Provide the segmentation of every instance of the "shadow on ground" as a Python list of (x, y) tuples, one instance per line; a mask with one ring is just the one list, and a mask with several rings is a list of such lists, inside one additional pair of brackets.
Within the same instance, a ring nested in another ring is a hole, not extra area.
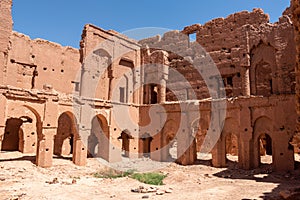
[[(237, 179), (254, 180), (257, 182), (275, 183), (279, 185), (270, 192), (263, 193), (263, 195), (259, 197), (265, 200), (279, 200), (283, 199), (294, 200), (300, 200), (300, 163), (298, 162), (295, 163), (295, 170), (286, 172), (273, 172), (271, 164), (265, 164), (261, 165), (258, 169), (248, 170), (243, 170), (238, 168), (238, 162), (229, 161), (227, 162), (228, 168), (220, 172), (213, 174), (215, 176), (220, 178), (231, 179)], [(287, 198), (283, 198), (280, 194), (282, 194), (285, 193)], [(246, 200), (248, 199), (243, 199)]]

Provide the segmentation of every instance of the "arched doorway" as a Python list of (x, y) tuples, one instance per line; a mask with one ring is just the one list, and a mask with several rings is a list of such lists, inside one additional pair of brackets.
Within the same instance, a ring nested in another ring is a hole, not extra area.
[[(230, 117), (231, 118), (225, 118), (227, 119), (223, 122), (224, 124), (223, 129), (221, 133), (221, 135), (212, 152), (212, 162), (213, 166), (218, 167), (227, 167), (229, 163), (228, 162), (229, 159), (235, 163), (238, 162), (238, 156), (239, 150), (238, 152), (239, 144), (239, 136), (238, 132), (239, 128), (239, 124), (235, 119)], [(238, 154), (236, 155), (232, 155), (234, 152)]]
[(151, 155), (151, 143), (153, 139), (150, 135), (149, 133), (144, 133), (146, 134), (143, 134), (141, 138), (142, 142), (142, 153), (143, 157), (149, 157), (150, 159)]
[(133, 138), (128, 130), (123, 130), (125, 131), (122, 131), (120, 136), (117, 138), (122, 140), (122, 153), (123, 153), (125, 157), (129, 157), (130, 149), (130, 139), (134, 139)]
[(58, 123), (57, 132), (54, 139), (54, 154), (59, 156), (68, 157), (73, 154), (74, 148), (75, 135), (76, 137), (78, 136), (77, 123), (75, 116), (70, 112), (65, 112), (60, 115), (58, 119)]
[(23, 131), (21, 128), (22, 123), (23, 125), (23, 121), (19, 118), (11, 118), (6, 121), (4, 136), (2, 143), (2, 147), (1, 150), (4, 151), (22, 151), (22, 149), (20, 149), (23, 138)]
[[(19, 151), (23, 153), (36, 153), (37, 147), (38, 133), (42, 132), (41, 131), (41, 124), (37, 123), (40, 122), (36, 116), (37, 113), (27, 111), (29, 110), (24, 107), (20, 107), (14, 110), (18, 113), (15, 116), (12, 112), (13, 117), (9, 118), (6, 122), (5, 129), (2, 142), (1, 150), (6, 151)], [(18, 117), (17, 115), (18, 114), (22, 116)]]
[(8, 113), (9, 118), (6, 120), (4, 133), (1, 144), (1, 150), (6, 151), (19, 151), (23, 153), (30, 154), (35, 154), (35, 156), (32, 156), (32, 162), (34, 162), (34, 158), (36, 155), (36, 164), (40, 166), (44, 166), (42, 165), (39, 159), (41, 153), (44, 153), (47, 158), (49, 152), (44, 152), (40, 151), (39, 143), (42, 138), (42, 125), (40, 116), (37, 111), (33, 108), (27, 105), (21, 106), (8, 106), (7, 111), (8, 109)]
[(91, 124), (91, 133), (89, 137), (88, 138), (88, 152), (89, 156), (102, 158), (107, 161), (109, 161), (109, 145), (110, 141), (109, 140), (110, 136), (109, 132), (108, 123), (106, 119), (103, 115), (99, 114), (93, 118)]
[(254, 124), (253, 134), (253, 138), (254, 142), (253, 143), (253, 155), (252, 166), (253, 168), (257, 168), (262, 164), (269, 164), (267, 165), (273, 164), (274, 159), (273, 158), (274, 154), (273, 153), (273, 149), (274, 147), (272, 139), (272, 126), (273, 128), (272, 121), (268, 118), (264, 116), (257, 118)]
[(273, 159), (272, 158), (272, 138), (267, 134), (261, 134), (258, 138), (259, 147), (258, 145), (259, 154), (259, 163), (262, 164), (272, 164)]
[(226, 155), (226, 159), (227, 161), (238, 162), (238, 138), (235, 134), (231, 133), (228, 133), (225, 137), (225, 143)]

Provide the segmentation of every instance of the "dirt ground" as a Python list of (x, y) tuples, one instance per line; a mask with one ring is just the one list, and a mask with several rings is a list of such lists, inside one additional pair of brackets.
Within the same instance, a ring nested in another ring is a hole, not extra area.
[[(63, 199), (127, 199), (154, 199), (193, 200), (197, 199), (230, 200), (241, 199), (245, 200), (256, 199), (280, 199), (279, 192), (291, 188), (300, 187), (300, 171), (296, 170), (292, 172), (276, 173), (272, 171), (269, 165), (264, 165), (259, 169), (247, 171), (238, 169), (235, 161), (229, 161), (228, 168), (214, 168), (210, 166), (210, 160), (203, 160), (192, 166), (182, 166), (172, 163), (163, 168), (157, 170), (167, 175), (162, 186), (157, 186), (161, 191), (168, 190), (172, 193), (165, 193), (161, 195), (154, 193), (135, 193), (130, 190), (142, 186), (149, 188), (150, 186), (127, 177), (112, 179), (94, 178), (93, 173), (106, 170), (108, 168), (93, 158), (89, 159), (86, 167), (75, 166), (70, 159), (55, 158), (51, 168), (41, 168), (34, 165), (35, 155), (25, 155), (18, 152), (2, 152), (0, 155), (0, 199), (23, 199), (21, 200), (36, 199), (54, 200)], [(142, 161), (147, 162), (151, 165), (151, 160)], [(265, 157), (266, 162), (271, 158)], [(237, 159), (231, 156), (231, 160)]]

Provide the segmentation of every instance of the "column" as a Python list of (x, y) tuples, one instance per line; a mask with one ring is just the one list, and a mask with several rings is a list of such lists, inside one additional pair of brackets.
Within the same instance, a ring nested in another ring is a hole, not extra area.
[(36, 157), (36, 165), (42, 167), (50, 167), (52, 166), (53, 156), (54, 136), (56, 133), (56, 128), (43, 128), (42, 135), (38, 136), (38, 141)]
[(160, 84), (158, 88), (159, 88), (158, 101), (158, 103), (164, 103), (166, 100), (166, 80), (162, 79), (160, 80)]
[(87, 162), (87, 148), (82, 141), (80, 136), (74, 136), (73, 147), (73, 155), (72, 159), (73, 163), (79, 166), (85, 166)]
[(243, 96), (250, 96), (251, 92), (250, 87), (250, 67), (245, 67), (243, 68), (242, 77), (242, 92)]

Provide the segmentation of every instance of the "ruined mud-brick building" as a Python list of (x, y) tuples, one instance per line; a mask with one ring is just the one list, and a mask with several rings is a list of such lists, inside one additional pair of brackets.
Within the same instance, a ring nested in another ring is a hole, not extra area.
[[(121, 161), (123, 156), (133, 157), (148, 156), (153, 160), (166, 161), (170, 160), (170, 150), (177, 142), (177, 162), (184, 164), (193, 164), (197, 158), (196, 153), (208, 151), (212, 152), (212, 165), (218, 167), (226, 166), (226, 153), (238, 155), (239, 166), (244, 169), (251, 169), (260, 166), (260, 154), (272, 154), (273, 170), (292, 170), (294, 166), (294, 153), (299, 151), (291, 145), (296, 126), (295, 87), (296, 47), (294, 39), (294, 29), (289, 8), (276, 23), (269, 23), (269, 17), (258, 8), (250, 12), (245, 11), (231, 15), (226, 18), (215, 19), (203, 25), (196, 24), (185, 28), (181, 31), (166, 32), (162, 37), (157, 36), (139, 41), (132, 40), (112, 30), (107, 31), (92, 25), (85, 25), (79, 49), (64, 47), (58, 44), (40, 39), (31, 39), (26, 35), (13, 31), (13, 26), (11, 12), (12, 0), (0, 0), (0, 92), (0, 143), (1, 151), (20, 151), (24, 153), (36, 153), (36, 164), (45, 167), (51, 166), (54, 155), (64, 156), (72, 154), (73, 162), (78, 165), (85, 165), (88, 155), (97, 156), (111, 162)], [(196, 34), (196, 41), (190, 40), (190, 34)], [(212, 70), (215, 65), (218, 72)]]

